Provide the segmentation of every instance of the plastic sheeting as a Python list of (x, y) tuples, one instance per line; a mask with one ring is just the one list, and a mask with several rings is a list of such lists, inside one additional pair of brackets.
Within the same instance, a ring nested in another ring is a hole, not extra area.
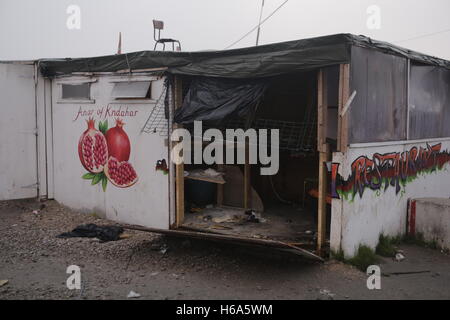
[(354, 48), (352, 52), (352, 59), (350, 67), (351, 79), (351, 85), (350, 92), (356, 91), (356, 95), (351, 105), (349, 115), (349, 143), (363, 143), (389, 141), (400, 141), (406, 139), (407, 99), (407, 86), (408, 64), (407, 59), (393, 55), (388, 55), (375, 51), (362, 48)]
[(410, 96), (409, 135), (409, 139), (422, 139), (433, 138), (450, 137), (450, 70), (421, 65), (411, 64)]
[(99, 239), (104, 242), (109, 241), (116, 241), (120, 239), (120, 235), (123, 233), (124, 229), (119, 226), (100, 226), (93, 224), (87, 224), (83, 225), (78, 226), (70, 232), (66, 232), (61, 234), (56, 237), (60, 238), (83, 237), (93, 238), (95, 237)]
[(197, 77), (192, 81), (188, 92), (183, 102), (182, 107), (176, 110), (174, 117), (174, 122), (182, 124), (188, 124), (196, 120), (204, 121), (208, 124), (218, 124), (223, 122), (232, 117), (244, 117), (259, 100), (262, 96), (267, 86), (266, 82), (261, 80), (239, 80), (201, 77)]
[(405, 57), (421, 63), (443, 67), (450, 69), (450, 62), (442, 59), (426, 55), (384, 42), (373, 40), (367, 37), (348, 34), (338, 34), (328, 36), (292, 41), (239, 49), (219, 51), (189, 52), (176, 52), (144, 51), (118, 55), (88, 58), (45, 59), (39, 60), (40, 70), (44, 76), (52, 76), (68, 74), (75, 72), (115, 72), (119, 70), (157, 68), (165, 67), (169, 73), (184, 75), (235, 78), (256, 78), (273, 76), (350, 62), (352, 46), (368, 48), (399, 56)]

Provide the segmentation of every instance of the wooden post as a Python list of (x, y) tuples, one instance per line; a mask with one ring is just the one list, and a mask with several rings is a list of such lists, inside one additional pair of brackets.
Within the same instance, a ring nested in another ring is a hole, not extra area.
[(326, 70), (320, 69), (318, 76), (318, 119), (317, 124), (318, 122), (317, 129), (317, 150), (320, 152), (326, 152), (325, 147), (327, 131), (327, 83)]
[[(175, 182), (176, 188), (175, 186), (176, 198), (176, 228), (183, 224), (184, 220), (185, 205), (184, 204), (184, 163), (175, 165)], [(174, 95), (173, 93), (174, 99), (175, 109), (181, 108), (182, 102), (182, 82), (180, 76), (175, 76), (174, 81)], [(180, 125), (176, 125), (175, 128), (179, 128), (183, 126)]]
[(247, 140), (245, 143), (245, 154), (244, 175), (244, 209), (246, 210), (251, 209), (252, 204), (251, 203), (251, 169), (249, 162), (249, 143)]
[(327, 188), (328, 185), (327, 180), (327, 172), (326, 163), (329, 157), (329, 146), (326, 142), (327, 128), (327, 113), (328, 109), (327, 92), (327, 79), (326, 71), (322, 69), (319, 71), (318, 78), (318, 135), (317, 141), (318, 145), (317, 148), (319, 152), (319, 173), (318, 200), (318, 217), (317, 250), (317, 254), (321, 255), (324, 246), (326, 242), (326, 236), (327, 232), (326, 227), (326, 216), (327, 210), (326, 206)]
[(321, 255), (326, 242), (327, 228), (326, 222), (327, 210), (327, 204), (326, 199), (328, 191), (327, 170), (326, 163), (329, 159), (329, 146), (327, 143), (325, 152), (319, 152), (319, 179), (318, 202), (318, 228), (317, 247), (317, 251), (318, 255)]
[(348, 143), (348, 112), (341, 116), (344, 107), (349, 98), (350, 84), (350, 64), (340, 64), (339, 81), (339, 103), (338, 112), (339, 116), (338, 121), (338, 150), (342, 152), (346, 151)]

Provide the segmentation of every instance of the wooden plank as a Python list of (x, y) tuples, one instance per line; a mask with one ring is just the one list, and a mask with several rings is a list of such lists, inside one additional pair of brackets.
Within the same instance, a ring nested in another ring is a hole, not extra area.
[(326, 163), (329, 158), (329, 145), (325, 143), (325, 152), (319, 152), (319, 178), (318, 211), (318, 226), (317, 249), (317, 254), (321, 254), (323, 250), (324, 246), (326, 242), (326, 233), (327, 235), (326, 225), (327, 201), (326, 203), (327, 195), (328, 184), (327, 177), (327, 172)]
[(318, 75), (318, 141), (319, 161), (319, 170), (318, 207), (318, 228), (317, 249), (317, 253), (320, 255), (326, 242), (326, 228), (327, 194), (328, 185), (327, 180), (326, 162), (329, 160), (329, 146), (326, 142), (327, 132), (328, 105), (327, 70), (321, 69)]
[(337, 151), (341, 151), (341, 141), (342, 137), (341, 135), (342, 127), (342, 123), (341, 116), (343, 108), (342, 95), (343, 74), (343, 65), (341, 64), (339, 68), (339, 78), (338, 99), (338, 122), (337, 143)]
[[(175, 182), (176, 204), (176, 226), (178, 227), (183, 224), (184, 220), (185, 205), (184, 204), (184, 163), (175, 165)], [(173, 93), (174, 99), (175, 109), (180, 108), (182, 103), (182, 82), (180, 76), (175, 76), (174, 81), (174, 95)], [(180, 125), (176, 125), (175, 128), (179, 128), (183, 126)]]
[[(343, 67), (343, 82), (342, 87), (343, 91), (342, 96), (343, 100), (342, 105), (344, 109), (346, 103), (349, 99), (350, 93), (350, 65), (348, 64), (344, 64)], [(349, 132), (348, 123), (349, 115), (351, 111), (349, 111), (342, 116), (342, 127), (341, 132), (342, 136), (341, 143), (342, 143), (341, 147), (341, 151), (344, 152), (346, 151), (348, 144), (348, 136)]]
[(250, 174), (251, 172), (251, 168), (249, 162), (249, 143), (250, 142), (246, 141), (245, 148), (245, 154), (244, 175), (244, 209), (248, 210), (249, 208), (250, 210), (252, 205), (251, 200), (252, 191), (251, 188), (251, 178)]
[(344, 112), (345, 104), (349, 100), (350, 82), (350, 64), (340, 64), (339, 81), (339, 107), (338, 134), (338, 151), (345, 152), (347, 148), (348, 142), (348, 124), (349, 112)]
[(349, 98), (345, 104), (341, 112), (340, 116), (344, 116), (350, 107), (353, 101), (357, 94), (356, 89)]
[(326, 152), (325, 147), (327, 132), (327, 112), (328, 108), (327, 95), (327, 77), (325, 69), (321, 69), (318, 74), (318, 122), (317, 131), (318, 129), (317, 136), (317, 150), (320, 152)]
[(158, 233), (176, 237), (215, 241), (222, 242), (227, 242), (231, 244), (252, 245), (268, 248), (272, 248), (288, 252), (317, 261), (323, 262), (324, 260), (320, 257), (309, 251), (289, 244), (284, 242), (272, 240), (261, 239), (231, 235), (226, 235), (218, 233), (212, 233), (204, 231), (200, 232), (179, 230), (168, 230), (131, 225), (122, 225), (123, 229), (135, 230), (147, 232)]

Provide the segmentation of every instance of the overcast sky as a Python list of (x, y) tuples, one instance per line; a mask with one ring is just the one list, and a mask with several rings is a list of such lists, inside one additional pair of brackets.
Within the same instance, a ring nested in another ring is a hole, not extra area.
[[(183, 51), (223, 49), (241, 37), (257, 24), (262, 0), (64, 0), (0, 0), (0, 60), (11, 60), (62, 57), (96, 56), (116, 53), (119, 30), (123, 37), (123, 52), (152, 50), (154, 45), (152, 19), (162, 19), (165, 23), (164, 36), (181, 40)], [(450, 0), (290, 0), (261, 26), (260, 44), (284, 41), (344, 32), (365, 35), (450, 60)], [(66, 12), (69, 5), (77, 5), (80, 9), (80, 29), (69, 29), (66, 24), (69, 16)], [(368, 19), (376, 16), (367, 13), (367, 8), (375, 4), (380, 10), (380, 29), (370, 29), (367, 25)], [(286, 0), (265, 0), (263, 19), (275, 9)], [(255, 45), (256, 31), (236, 44), (233, 48)]]

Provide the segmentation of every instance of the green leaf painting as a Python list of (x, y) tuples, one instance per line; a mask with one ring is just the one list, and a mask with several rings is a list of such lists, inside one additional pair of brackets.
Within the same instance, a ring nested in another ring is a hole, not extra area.
[(102, 181), (102, 187), (104, 192), (106, 192), (106, 189), (108, 180), (106, 176), (106, 175), (103, 174)]
[(108, 121), (107, 119), (103, 122), (99, 121), (99, 131), (100, 131), (104, 134), (106, 134), (106, 132), (108, 129)]
[(89, 180), (94, 178), (95, 174), (93, 173), (87, 173), (83, 175), (82, 178), (83, 179)]
[(82, 179), (89, 180), (91, 180), (91, 185), (95, 185), (101, 182), (102, 188), (104, 192), (106, 192), (106, 188), (107, 186), (108, 180), (104, 172), (99, 172), (101, 173), (85, 173), (82, 177)]
[(94, 178), (93, 177), (92, 182), (91, 184), (93, 185), (97, 184), (101, 181), (102, 177), (102, 173), (98, 173), (100, 174), (96, 174)]

